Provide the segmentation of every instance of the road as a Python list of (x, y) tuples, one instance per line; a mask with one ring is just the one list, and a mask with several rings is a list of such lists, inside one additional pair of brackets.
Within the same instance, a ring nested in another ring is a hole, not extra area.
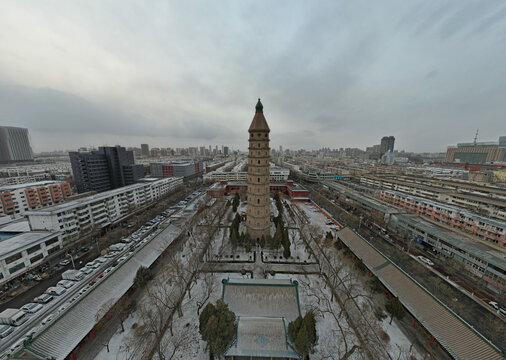
[[(29, 315), (28, 320), (20, 326), (15, 328), (15, 330), (5, 338), (0, 340), (0, 354), (4, 353), (12, 346), (21, 341), (30, 330), (35, 329), (40, 330), (40, 325), (43, 320), (51, 314), (57, 314), (61, 309), (63, 305), (77, 297), (79, 292), (86, 287), (90, 289), (89, 282), (102, 273), (120, 258), (126, 254), (131, 253), (130, 248), (135, 243), (130, 243), (125, 249), (117, 253), (115, 257), (109, 258), (95, 270), (66, 291), (62, 296), (54, 296), (54, 299), (44, 306), (42, 310), (34, 314)], [(51, 279), (47, 279), (34, 287), (36, 289), (30, 289), (13, 299), (9, 303), (13, 308), (16, 303), (16, 308), (20, 307), (45, 291), (50, 284), (56, 284), (61, 278), (60, 273), (72, 267), (70, 264), (68, 266), (59, 270)], [(155, 234), (163, 230), (164, 227), (159, 225), (170, 220), (172, 216), (179, 214), (184, 209), (180, 209), (147, 232), (142, 235), (136, 244), (139, 246), (140, 242), (146, 239), (151, 240)], [(96, 253), (90, 250), (86, 255), (86, 260), (96, 257)], [(86, 262), (81, 257), (79, 260), (75, 259), (81, 268)], [(134, 253), (146, 245), (142, 244), (141, 247), (135, 247)], [(198, 198), (197, 196), (192, 202)], [(81, 265), (80, 261), (83, 261)]]

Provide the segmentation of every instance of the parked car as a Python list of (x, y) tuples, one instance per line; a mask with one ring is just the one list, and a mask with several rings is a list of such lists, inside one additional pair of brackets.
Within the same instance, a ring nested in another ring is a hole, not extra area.
[(45, 304), (53, 300), (53, 296), (52, 296), (48, 294), (41, 294), (41, 295), (35, 298), (34, 297), (34, 302), (36, 302), (40, 304)]
[(9, 334), (13, 332), (15, 328), (13, 326), (7, 325), (0, 325), (0, 338), (4, 338), (8, 336)]
[(432, 266), (435, 264), (432, 261), (422, 256), (418, 256), (417, 258), (421, 261), (430, 266)]
[(58, 282), (57, 285), (62, 287), (66, 289), (70, 288), (71, 287), (76, 283), (70, 280), (62, 280)]
[(34, 313), (42, 309), (44, 307), (39, 303), (27, 303), (20, 309), (28, 313)]
[(66, 260), (63, 260), (59, 262), (59, 266), (67, 266), (70, 262), (71, 261), (64, 259)]
[(85, 247), (86, 248), (82, 248), (81, 251), (86, 252), (90, 251), (89, 250), (89, 248)]
[(89, 284), (91, 286), (92, 286), (96, 283), (96, 279), (94, 279), (90, 281)]
[(65, 293), (66, 289), (64, 287), (60, 286), (55, 286), (57, 287), (49, 287), (46, 291), (47, 294), (55, 296), (59, 296)]
[(81, 268), (81, 271), (85, 274), (87, 275), (91, 273), (92, 271), (93, 273), (93, 269), (90, 267), (85, 267)]
[(48, 323), (53, 320), (53, 319), (55, 316), (55, 314), (52, 314), (50, 315), (43, 320), (42, 320), (41, 324), (44, 325)]
[(104, 263), (108, 261), (104, 258), (104, 257), (100, 256), (102, 257), (98, 257), (95, 261), (95, 262)]

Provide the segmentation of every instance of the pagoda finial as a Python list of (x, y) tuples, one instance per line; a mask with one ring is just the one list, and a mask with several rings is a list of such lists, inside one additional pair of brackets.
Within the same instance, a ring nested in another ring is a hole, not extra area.
[(255, 108), (256, 110), (256, 112), (263, 112), (263, 106), (260, 100), (260, 98), (258, 98), (258, 101)]

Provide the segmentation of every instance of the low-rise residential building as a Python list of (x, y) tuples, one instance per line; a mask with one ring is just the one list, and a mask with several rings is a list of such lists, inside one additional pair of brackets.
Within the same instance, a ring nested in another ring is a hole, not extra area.
[[(245, 182), (247, 179), (247, 172), (222, 172), (214, 171), (204, 175), (203, 178), (204, 180), (219, 181), (234, 181)], [(290, 172), (288, 169), (278, 167), (270, 166), (270, 182), (287, 182)]]
[(31, 230), (44, 231), (61, 231), (64, 244), (89, 232), (94, 228), (99, 228), (114, 224), (120, 221), (137, 209), (147, 205), (173, 191), (183, 183), (181, 178), (168, 178), (166, 179), (146, 179), (142, 182), (82, 198), (48, 208), (24, 213), (29, 219)]
[(406, 210), (396, 208), (385, 203), (378, 199), (359, 193), (340, 184), (332, 183), (326, 183), (330, 188), (340, 193), (349, 204), (355, 204), (366, 213), (380, 215), (388, 225), (405, 230), (417, 242), (430, 246), (433, 251), (446, 257), (450, 257), (466, 265), (467, 269), (487, 282), (493, 290), (497, 291), (504, 288), (506, 283), (506, 256), (504, 252), (497, 248), (467, 236), (459, 230), (439, 225), (424, 219), (419, 215), (402, 213)]
[(151, 176), (162, 178), (169, 177), (186, 177), (194, 175), (200, 173), (204, 172), (205, 168), (205, 164), (203, 162), (195, 161), (184, 161), (182, 162), (162, 162), (150, 163), (151, 172)]
[(360, 183), (364, 185), (381, 189), (385, 189), (397, 191), (434, 200), (436, 201), (469, 209), (482, 215), (497, 218), (502, 220), (506, 220), (506, 202), (502, 199), (463, 193), (458, 190), (423, 185), (409, 182), (386, 178), (367, 176), (360, 176)]
[(0, 214), (10, 215), (23, 214), (27, 211), (48, 207), (65, 201), (66, 198), (72, 195), (70, 184), (66, 182), (54, 181), (41, 181), (32, 183), (4, 186), (0, 186)]
[(13, 233), (12, 236), (5, 237), (0, 242), (0, 285), (5, 283), (42, 264), (48, 256), (56, 252), (62, 248), (62, 238), (60, 232), (43, 232), (27, 232)]
[(487, 245), (473, 240), (468, 237), (456, 232), (426, 221), (417, 215), (400, 214), (395, 217), (396, 226), (404, 230), (416, 241), (422, 244), (428, 245), (434, 252), (448, 258), (452, 258), (465, 264), (468, 270), (488, 282), (493, 290), (497, 290), (501, 289), (503, 292), (506, 285), (506, 254)]
[(466, 232), (470, 233), (479, 238), (492, 243), (501, 247), (506, 248), (506, 223), (498, 220), (489, 219), (475, 214), (467, 210), (448, 205), (443, 204), (423, 198), (413, 196), (390, 190), (381, 190), (379, 193), (379, 198), (394, 205), (406, 209), (410, 212), (418, 214), (429, 218), (433, 221), (448, 225), (453, 228), (457, 228)]

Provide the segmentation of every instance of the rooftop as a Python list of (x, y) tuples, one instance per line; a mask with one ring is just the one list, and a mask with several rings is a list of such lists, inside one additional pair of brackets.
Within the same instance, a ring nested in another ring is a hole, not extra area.
[(6, 191), (10, 191), (14, 190), (19, 189), (34, 187), (40, 187), (50, 185), (55, 185), (63, 183), (65, 183), (61, 181), (36, 181), (38, 182), (25, 183), (13, 185), (10, 185), (0, 186), (0, 192)]
[(286, 334), (287, 325), (283, 318), (246, 317), (239, 317), (238, 322), (237, 337), (233, 343), (227, 350), (224, 355), (227, 356), (235, 356), (275, 358), (290, 358), (299, 359), (298, 355), (287, 342), (287, 332)]
[(473, 328), (408, 275), (394, 264), (371, 244), (349, 228), (344, 228), (338, 232), (338, 236), (351, 251), (369, 268), (372, 273), (378, 277), (391, 293), (398, 297), (400, 301), (454, 358), (465, 360), (484, 359), (499, 360), (503, 358), (500, 350), (492, 344)]
[(464, 235), (427, 221), (417, 215), (411, 214), (401, 214), (396, 216), (401, 220), (418, 228), (429, 234), (434, 234), (455, 248), (464, 250), (467, 253), (485, 261), (499, 269), (506, 269), (506, 253), (497, 250), (481, 242), (476, 241)]
[(55, 237), (61, 233), (47, 232), (26, 232), (8, 238), (0, 242), (0, 259), (6, 258), (13, 254), (17, 253), (24, 249), (35, 245)]
[[(55, 214), (59, 212), (70, 210), (75, 208), (87, 205), (99, 201), (104, 200), (115, 195), (121, 194), (130, 191), (147, 186), (150, 183), (138, 183), (134, 184), (115, 189), (109, 191), (103, 192), (86, 197), (49, 207), (43, 209), (25, 212), (25, 215), (51, 215)], [(163, 178), (152, 182), (165, 181), (170, 180), (175, 181), (180, 178)]]
[(28, 232), (31, 230), (30, 227), (28, 220), (24, 219), (22, 219), (22, 220), (10, 222), (5, 225), (4, 226), (0, 225), (0, 232), (14, 232), (12, 233)]
[(289, 279), (276, 280), (270, 279), (224, 279), (223, 286), (222, 300), (229, 305), (230, 310), (240, 317), (266, 317), (285, 318), (289, 321), (295, 320), (300, 314), (298, 294), (298, 283)]

